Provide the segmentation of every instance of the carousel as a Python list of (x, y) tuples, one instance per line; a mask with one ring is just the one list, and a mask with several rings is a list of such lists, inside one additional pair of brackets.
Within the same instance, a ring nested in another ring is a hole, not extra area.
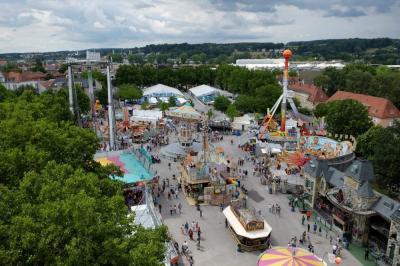
[(258, 266), (284, 266), (288, 265), (295, 266), (327, 266), (327, 263), (312, 253), (311, 253), (306, 250), (301, 248), (289, 247), (281, 247), (277, 246), (279, 247), (274, 247), (267, 250), (262, 254), (260, 256), (258, 262)]
[(196, 125), (200, 122), (202, 118), (201, 114), (194, 109), (189, 103), (182, 106), (172, 110), (166, 111), (166, 116), (175, 121), (175, 123), (167, 122), (167, 126), (178, 133), (178, 142), (171, 143), (160, 150), (161, 155), (168, 158), (175, 159), (180, 159), (185, 157), (189, 153), (196, 153), (200, 151), (202, 146), (199, 142), (194, 141), (195, 139), (193, 132), (196, 132)]

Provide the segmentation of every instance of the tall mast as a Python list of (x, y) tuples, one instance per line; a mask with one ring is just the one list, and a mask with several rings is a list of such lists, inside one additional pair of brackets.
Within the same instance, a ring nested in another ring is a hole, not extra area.
[(69, 108), (71, 112), (71, 113), (75, 115), (74, 110), (74, 103), (73, 90), (72, 73), (72, 69), (70, 64), (68, 67), (68, 83), (69, 101)]
[(283, 55), (285, 59), (285, 64), (283, 74), (283, 96), (281, 106), (281, 126), (280, 131), (282, 132), (286, 132), (286, 110), (287, 100), (288, 80), (288, 69), (289, 59), (291, 58), (292, 54), (293, 53), (289, 50), (288, 49), (284, 50)]
[(110, 71), (110, 67), (111, 66), (107, 65), (107, 81), (108, 99), (108, 103), (109, 129), (109, 140), (110, 150), (114, 150), (115, 149), (115, 145), (114, 126), (113, 105), (112, 100), (112, 91), (111, 82)]

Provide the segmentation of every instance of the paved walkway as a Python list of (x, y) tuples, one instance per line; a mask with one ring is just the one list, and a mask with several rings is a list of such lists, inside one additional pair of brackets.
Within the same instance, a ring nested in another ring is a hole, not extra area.
[[(163, 220), (175, 240), (181, 245), (185, 239), (187, 240), (194, 259), (194, 265), (220, 266), (225, 265), (256, 265), (260, 252), (246, 252), (240, 253), (236, 251), (236, 245), (228, 229), (225, 228), (225, 219), (219, 207), (213, 206), (202, 206), (203, 213), (203, 217), (199, 217), (199, 212), (192, 206), (188, 205), (182, 192), (177, 199), (168, 200), (164, 195), (161, 200)], [(247, 161), (242, 169), (247, 169), (249, 173), (249, 177), (242, 182), (249, 191), (249, 197), (248, 204), (261, 211), (266, 220), (272, 227), (272, 245), (279, 245), (286, 246), (292, 237), (296, 236), (299, 240), (300, 235), (307, 229), (306, 225), (301, 225), (301, 214), (298, 212), (293, 212), (289, 209), (287, 195), (283, 194), (269, 194), (266, 186), (261, 185), (258, 177), (252, 177), (252, 164)], [(237, 148), (238, 137), (234, 136), (226, 136), (222, 142), (218, 143), (214, 143), (214, 147), (222, 146), (225, 150), (225, 155), (233, 158), (244, 157), (245, 153), (241, 150)], [(197, 249), (195, 241), (190, 241), (188, 236), (183, 235), (180, 228), (186, 221), (190, 223), (193, 221), (198, 222), (202, 232), (201, 247)], [(311, 233), (311, 241), (315, 248), (315, 253), (322, 258), (327, 258), (327, 252), (332, 252), (329, 237), (325, 239), (325, 230), (321, 236)], [(173, 173), (178, 176), (177, 164), (166, 159), (162, 159), (162, 163), (154, 165), (154, 170), (158, 171), (162, 178), (169, 178), (171, 181)], [(347, 251), (342, 251), (342, 266), (357, 266), (362, 264), (358, 261)], [(268, 212), (268, 205), (278, 203), (281, 207), (281, 217)], [(170, 215), (169, 207), (181, 202), (183, 213)], [(235, 141), (234, 145), (229, 144), (231, 139)], [(168, 162), (171, 162), (171, 171), (168, 167)], [(183, 260), (184, 265), (188, 265), (187, 261)]]

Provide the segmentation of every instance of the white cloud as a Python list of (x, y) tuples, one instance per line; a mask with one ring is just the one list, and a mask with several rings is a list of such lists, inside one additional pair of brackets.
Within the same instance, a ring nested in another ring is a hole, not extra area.
[(267, 2), (263, 0), (201, 0), (152, 0), (74, 0), (62, 1), (40, 0), (0, 1), (0, 52), (31, 51), (68, 50), (103, 47), (132, 47), (151, 43), (184, 42), (194, 43), (207, 42), (259, 41), (280, 42), (315, 39), (359, 37), (400, 37), (400, 32), (396, 26), (399, 22), (397, 16), (400, 12), (399, 0), (354, 0), (350, 1), (340, 0), (319, 1), (315, 0), (271, 0)]

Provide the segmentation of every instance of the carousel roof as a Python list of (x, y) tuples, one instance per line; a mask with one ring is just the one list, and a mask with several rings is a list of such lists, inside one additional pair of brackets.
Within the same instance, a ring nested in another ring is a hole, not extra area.
[(201, 114), (197, 111), (188, 103), (186, 103), (186, 104), (173, 110), (169, 111), (166, 112), (167, 117), (168, 116), (186, 119), (196, 119), (200, 120), (201, 118)]
[(267, 250), (259, 257), (258, 266), (284, 266), (288, 265), (295, 266), (325, 266), (327, 265), (323, 260), (311, 253), (306, 250), (301, 248), (283, 247), (274, 247)]

